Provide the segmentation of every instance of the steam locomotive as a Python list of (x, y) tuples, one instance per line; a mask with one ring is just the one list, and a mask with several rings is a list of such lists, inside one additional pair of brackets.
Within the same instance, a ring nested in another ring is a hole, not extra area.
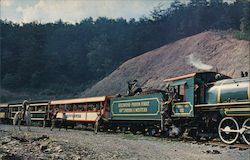
[[(197, 138), (203, 137), (208, 138), (219, 137), (224, 142), (228, 144), (235, 143), (237, 140), (242, 141), (250, 145), (250, 77), (233, 78), (214, 72), (200, 72), (185, 75), (164, 80), (168, 85), (168, 89), (164, 91), (159, 90), (135, 93), (135, 95), (119, 96), (107, 96), (44, 101), (30, 101), (32, 119), (33, 121), (50, 120), (42, 118), (50, 111), (60, 110), (57, 118), (61, 117), (63, 112), (66, 112), (67, 120), (73, 124), (80, 123), (93, 126), (95, 131), (116, 130), (124, 131), (128, 130), (135, 134), (139, 132), (148, 135), (177, 136), (191, 136)], [(0, 118), (7, 120), (12, 118), (16, 111), (20, 110), (22, 106), (20, 102), (18, 103), (0, 104)]]

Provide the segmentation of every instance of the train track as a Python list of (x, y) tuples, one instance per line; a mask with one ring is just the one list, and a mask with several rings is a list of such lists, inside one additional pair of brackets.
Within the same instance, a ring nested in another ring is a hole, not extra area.
[[(219, 147), (223, 148), (234, 149), (245, 150), (250, 149), (250, 145), (249, 145), (242, 143), (238, 143), (230, 144), (230, 145), (223, 142), (219, 139), (205, 140), (194, 140), (194, 139), (190, 137), (184, 138), (183, 137), (179, 138), (172, 138), (168, 137), (167, 139), (166, 137), (166, 140), (171, 141), (177, 141), (185, 143), (190, 143), (200, 145), (204, 145), (208, 146), (209, 145), (213, 147)], [(161, 138), (163, 137), (157, 136), (153, 136), (157, 138)], [(133, 133), (128, 133), (131, 134)], [(163, 139), (165, 139), (164, 137)]]
[(246, 144), (243, 144), (237, 143), (229, 145), (219, 141), (210, 141), (206, 143), (205, 142), (205, 146), (207, 143), (207, 145), (218, 146), (222, 148), (224, 148), (228, 147), (230, 149), (234, 149), (238, 148), (240, 150), (246, 150), (250, 148), (250, 146)]
[[(177, 141), (187, 143), (189, 143), (201, 145), (211, 145), (213, 147), (217, 147), (233, 149), (245, 150), (250, 149), (250, 145), (249, 145), (242, 143), (227, 144), (223, 142), (219, 139), (217, 138), (210, 140), (194, 140), (194, 139), (190, 137), (182, 138), (184, 137), (178, 138), (171, 138), (169, 137), (165, 139), (168, 139), (166, 140), (173, 141)], [(153, 136), (156, 137), (160, 138), (159, 134), (158, 136)], [(128, 132), (125, 134), (133, 134)], [(117, 132), (120, 133), (122, 132)]]
[(204, 141), (186, 141), (186, 140), (183, 142), (189, 142), (193, 144), (204, 145), (208, 146), (209, 145), (213, 147), (218, 147), (225, 148), (234, 149), (245, 150), (250, 149), (250, 146), (246, 144), (238, 143), (228, 145), (230, 144), (226, 144), (218, 140)]

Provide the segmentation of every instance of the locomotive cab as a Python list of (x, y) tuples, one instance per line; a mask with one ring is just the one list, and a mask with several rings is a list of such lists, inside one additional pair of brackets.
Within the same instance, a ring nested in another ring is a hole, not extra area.
[(194, 108), (196, 105), (203, 104), (207, 103), (207, 88), (208, 88), (207, 84), (214, 82), (218, 79), (223, 79), (230, 78), (230, 77), (213, 72), (202, 72), (198, 73), (193, 73), (177, 77), (164, 80), (164, 81), (169, 83), (171, 88), (172, 92), (174, 92), (172, 107), (172, 116), (175, 117), (194, 117)]

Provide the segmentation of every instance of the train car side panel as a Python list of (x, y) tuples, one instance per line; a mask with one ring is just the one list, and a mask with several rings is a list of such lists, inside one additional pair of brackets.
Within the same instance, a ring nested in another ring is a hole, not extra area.
[(110, 112), (110, 116), (112, 120), (161, 120), (161, 114), (163, 95), (162, 93), (156, 93), (154, 94), (145, 95), (131, 96), (132, 97), (115, 98), (111, 99), (110, 106), (111, 110)]

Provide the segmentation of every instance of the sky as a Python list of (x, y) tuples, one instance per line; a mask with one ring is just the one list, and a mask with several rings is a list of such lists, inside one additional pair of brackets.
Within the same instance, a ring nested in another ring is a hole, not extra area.
[[(6, 19), (13, 22), (18, 23), (28, 23), (33, 21), (37, 21), (43, 23), (54, 22), (61, 19), (65, 22), (72, 23), (80, 22), (81, 20), (86, 18), (91, 17), (95, 19), (98, 17), (118, 18), (122, 17), (129, 20), (131, 18), (138, 19), (143, 16), (149, 16), (150, 12), (156, 7), (160, 5), (164, 6), (169, 7), (174, 0), (0, 0), (1, 10), (1, 14), (0, 16), (2, 20)], [(187, 4), (188, 0), (181, 0), (183, 2)], [(229, 1), (234, 1), (232, 0), (226, 0)]]

